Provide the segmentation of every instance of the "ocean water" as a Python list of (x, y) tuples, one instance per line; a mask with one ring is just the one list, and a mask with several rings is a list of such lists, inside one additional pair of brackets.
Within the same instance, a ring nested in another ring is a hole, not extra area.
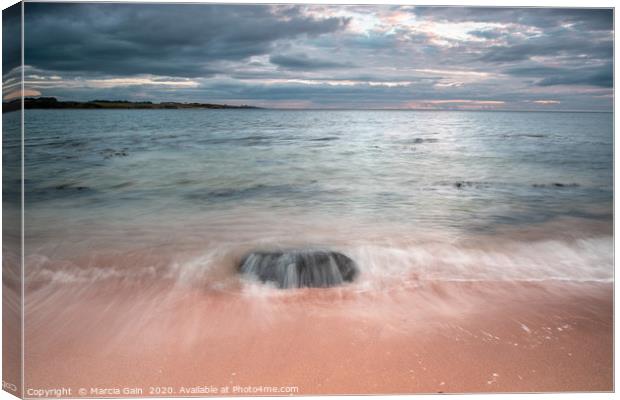
[[(27, 276), (34, 282), (89, 280), (116, 277), (162, 277), (213, 285), (231, 277), (236, 261), (246, 252), (256, 249), (313, 247), (336, 249), (352, 257), (360, 266), (360, 286), (393, 279), (398, 281), (480, 279), (536, 280), (540, 279), (611, 280), (613, 275), (612, 213), (613, 197), (613, 115), (609, 113), (558, 113), (409, 111), (158, 110), (26, 110), (25, 115), (25, 207)], [(20, 143), (17, 138), (5, 137), (5, 158)]]

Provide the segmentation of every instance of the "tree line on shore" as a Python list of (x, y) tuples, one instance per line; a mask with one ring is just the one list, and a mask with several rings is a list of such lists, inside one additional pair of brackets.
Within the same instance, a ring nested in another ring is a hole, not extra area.
[[(83, 102), (75, 101), (60, 101), (54, 97), (45, 97), (31, 98), (24, 98), (24, 108), (27, 109), (258, 109), (259, 107), (244, 105), (238, 106), (223, 104), (199, 103), (162, 102), (156, 103), (149, 101), (136, 102), (124, 100), (95, 100)], [(5, 112), (21, 110), (21, 99), (16, 99), (9, 102), (3, 102), (2, 111)]]

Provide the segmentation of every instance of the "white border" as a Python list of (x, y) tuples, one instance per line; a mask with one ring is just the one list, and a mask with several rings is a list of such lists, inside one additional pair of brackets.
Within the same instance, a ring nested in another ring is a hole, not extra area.
[[(505, 0), (501, 1), (495, 0), (424, 0), (420, 1), (404, 0), (397, 1), (361, 0), (354, 1), (348, 0), (313, 0), (309, 1), (287, 0), (258, 1), (254, 0), (201, 1), (195, 0), (169, 0), (164, 3), (213, 3), (260, 4), (335, 4), (402, 5), (457, 6), (513, 7), (604, 8), (614, 8), (615, 4), (610, 0), (566, 0), (562, 1), (554, 0)], [(22, 289), (22, 349), (24, 345), (24, 327), (23, 308), (25, 299), (24, 276), (24, 147), (24, 112), (22, 106), (22, 145), (21, 150), (22, 172), (22, 213), (21, 217), (22, 241), (21, 255)], [(607, 399), (616, 397), (615, 393), (555, 393), (551, 394), (527, 394), (527, 398), (536, 399), (591, 399)], [(620, 148), (615, 138), (615, 128), (619, 118), (616, 108), (614, 84), (614, 236), (614, 253), (617, 248), (618, 240), (615, 235), (616, 215), (615, 211), (620, 201), (615, 195), (616, 180), (618, 176), (618, 169), (615, 162), (615, 156)], [(458, 395), (460, 399), (482, 399), (497, 400), (521, 398), (524, 394), (474, 394)], [(616, 313), (620, 304), (615, 295), (616, 285), (614, 280), (614, 383), (618, 381), (620, 374), (617, 369), (615, 363), (617, 353), (615, 344), (619, 332), (615, 329)], [(88, 3), (105, 2), (114, 3), (128, 2), (117, 0), (101, 1), (85, 0), (81, 1), (29, 0), (29, 2), (81, 2)], [(436, 399), (438, 395), (398, 395), (404, 399)], [(368, 396), (329, 396), (330, 399), (342, 400), (347, 399), (361, 399)], [(3, 9), (17, 3), (12, 0), (0, 0), (0, 4)], [(22, 66), (24, 62), (23, 45), (24, 41), (24, 18), (22, 5)], [(24, 353), (22, 350), (22, 391), (25, 387)], [(0, 391), (0, 400), (16, 398), (5, 391)], [(619, 69), (615, 61), (615, 55), (616, 43), (614, 38), (614, 83)], [(165, 1), (132, 0), (133, 3), (163, 3)], [(299, 396), (305, 399), (317, 400), (322, 396)], [(395, 398), (391, 395), (380, 395), (372, 397), (384, 399)], [(22, 68), (22, 94), (24, 89), (24, 72)], [(254, 397), (237, 397), (241, 399), (257, 399)], [(266, 399), (282, 399), (279, 397), (262, 397)], [(3, 213), (0, 207), (0, 220)], [(617, 14), (614, 9), (614, 21)], [(3, 237), (0, 230), (0, 242)]]

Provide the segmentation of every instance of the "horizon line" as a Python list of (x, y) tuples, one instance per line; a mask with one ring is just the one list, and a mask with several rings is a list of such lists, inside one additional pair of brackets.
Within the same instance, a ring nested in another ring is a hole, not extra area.
[(317, 107), (299, 108), (277, 107), (259, 106), (246, 103), (242, 104), (216, 103), (193, 101), (184, 102), (178, 101), (165, 101), (161, 100), (157, 102), (150, 100), (127, 100), (115, 99), (111, 100), (105, 99), (79, 100), (61, 100), (53, 96), (22, 96), (22, 97), (9, 100), (3, 100), (3, 105), (19, 100), (46, 98), (53, 98), (61, 102), (89, 103), (90, 102), (108, 102), (112, 103), (116, 102), (137, 103), (166, 104), (194, 104), (213, 105), (237, 107), (249, 107), (245, 110), (250, 109), (284, 111), (431, 111), (451, 111), (474, 112), (528, 112), (543, 113), (547, 112), (566, 113), (614, 113), (614, 109), (608, 110), (563, 109), (491, 109), (487, 108), (473, 109), (445, 108), (405, 108), (389, 107), (385, 108), (371, 107), (366, 108), (362, 107)]

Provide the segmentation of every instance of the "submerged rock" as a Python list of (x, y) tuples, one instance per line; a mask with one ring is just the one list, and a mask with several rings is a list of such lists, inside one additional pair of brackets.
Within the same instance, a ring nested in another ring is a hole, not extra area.
[(458, 181), (454, 183), (454, 187), (458, 188), (456, 189), (461, 189), (466, 187), (483, 188), (488, 187), (490, 184), (487, 182), (483, 182), (463, 181)]
[(532, 184), (532, 187), (538, 188), (553, 187), (563, 188), (566, 187), (579, 187), (579, 184), (575, 183), (560, 183), (556, 182), (548, 185), (546, 184)]
[(99, 152), (104, 158), (105, 159), (109, 159), (115, 157), (127, 157), (128, 155), (128, 149), (124, 148), (120, 150), (110, 149), (112, 148), (107, 148)]
[(336, 286), (353, 281), (358, 274), (358, 268), (353, 260), (341, 253), (323, 250), (291, 250), (289, 251), (273, 251), (269, 252), (263, 251), (252, 252), (242, 259), (239, 265), (239, 272), (264, 282), (270, 282), (276, 284), (280, 288), (318, 287), (322, 288)]
[(88, 187), (84, 186), (74, 186), (73, 184), (69, 183), (64, 183), (56, 186), (55, 187), (56, 190), (75, 191), (87, 191), (92, 190)]

